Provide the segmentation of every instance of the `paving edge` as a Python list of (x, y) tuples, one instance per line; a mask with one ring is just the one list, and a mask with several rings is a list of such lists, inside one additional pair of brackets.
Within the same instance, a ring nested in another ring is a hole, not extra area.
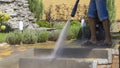
[(0, 68), (3, 66), (9, 65), (13, 64), (18, 63), (19, 59), (23, 57), (27, 57), (34, 56), (34, 49), (30, 49), (28, 50), (24, 51), (26, 52), (21, 52), (16, 54), (12, 54), (12, 55), (1, 60), (0, 61)]
[[(91, 63), (90, 68), (97, 68), (98, 64), (97, 60), (91, 60), (85, 59), (81, 59), (69, 58), (56, 58), (55, 61), (56, 59), (61, 60), (65, 60), (63, 59), (68, 60), (72, 60), (80, 63), (83, 62), (87, 63)], [(37, 60), (38, 59), (39, 61), (40, 57), (35, 57), (37, 58), (33, 57), (27, 57), (29, 58), (26, 57), (24, 58), (20, 58), (22, 59), (18, 61), (21, 62), (21, 60), (36, 59)], [(44, 58), (43, 56), (42, 58)], [(52, 61), (52, 60), (51, 59), (51, 61)]]

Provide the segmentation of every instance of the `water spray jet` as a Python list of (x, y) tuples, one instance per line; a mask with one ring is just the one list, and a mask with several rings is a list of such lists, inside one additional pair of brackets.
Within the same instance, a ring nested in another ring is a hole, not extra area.
[(70, 24), (71, 18), (75, 16), (77, 9), (79, 1), (80, 0), (76, 0), (76, 2), (71, 13), (70, 18), (69, 16), (67, 22), (61, 32), (57, 41), (54, 49), (52, 55), (51, 53), (51, 57), (53, 57), (53, 59), (57, 57), (57, 54), (61, 54), (61, 50), (62, 50), (65, 43), (66, 38), (67, 36), (67, 32), (69, 28)]

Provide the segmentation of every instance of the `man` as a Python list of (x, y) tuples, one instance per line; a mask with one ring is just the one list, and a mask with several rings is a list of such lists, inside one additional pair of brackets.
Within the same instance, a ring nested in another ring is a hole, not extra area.
[(106, 5), (106, 0), (90, 0), (90, 3), (88, 11), (88, 20), (90, 28), (91, 34), (91, 39), (87, 42), (94, 44), (96, 44), (97, 41), (96, 36), (96, 30), (95, 25), (96, 27), (95, 20), (95, 19), (98, 15), (99, 20), (102, 22), (105, 33), (105, 36), (104, 45), (111, 46), (112, 44), (110, 32), (110, 25), (108, 13)]

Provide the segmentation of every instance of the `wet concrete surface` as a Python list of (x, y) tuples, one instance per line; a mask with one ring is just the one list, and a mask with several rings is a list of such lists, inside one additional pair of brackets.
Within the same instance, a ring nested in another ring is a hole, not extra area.
[[(115, 44), (114, 46), (113, 44), (113, 47), (112, 48), (104, 46), (94, 45), (81, 45), (81, 43), (85, 41), (81, 40), (83, 41), (79, 40), (73, 40), (73, 41), (69, 43), (64, 46), (64, 49), (63, 49), (61, 54), (58, 54), (58, 58), (62, 57), (63, 58), (71, 58), (69, 59), (74, 58), (104, 58), (104, 59), (108, 58), (108, 50), (110, 49), (114, 49)], [(54, 49), (39, 49), (35, 48), (37, 49), (31, 49), (33, 50), (29, 51), (26, 53), (20, 54), (22, 53), (12, 55), (12, 57), (7, 58), (1, 61), (0, 62), (0, 68), (19, 68), (18, 66), (19, 62), (17, 61), (20, 61), (20, 65), (24, 64), (22, 65), (24, 66), (24, 65), (26, 66), (26, 64), (30, 65), (33, 63), (29, 63), (33, 61), (34, 62), (38, 65), (38, 68), (40, 67), (38, 63), (39, 62), (41, 62), (38, 59), (39, 58), (35, 59), (35, 57), (40, 57), (41, 55), (45, 55), (46, 56), (50, 55), (53, 50)], [(74, 62), (76, 63), (72, 65), (75, 66), (73, 65), (79, 66), (78, 63), (79, 62), (77, 62), (69, 60), (62, 61), (60, 59), (60, 62), (61, 64), (61, 62), (65, 63), (65, 64), (62, 64), (64, 65), (66, 64), (67, 65), (66, 63), (71, 64), (73, 62)], [(120, 43), (119, 42), (119, 39), (114, 38), (113, 40), (115, 43), (116, 44)], [(53, 63), (56, 63), (57, 62), (59, 63), (59, 62), (59, 61), (55, 61), (55, 62), (51, 63), (53, 64), (53, 66), (52, 68), (54, 67), (54, 65)], [(32, 58), (23, 58), (25, 57), (30, 57), (33, 56)], [(85, 64), (88, 64), (88, 66), (92, 64), (91, 63), (89, 64), (85, 62)], [(99, 43), (103, 43), (103, 41), (99, 41), (98, 45)], [(22, 68), (29, 68), (27, 67), (21, 67)], [(46, 65), (44, 62), (42, 64)], [(78, 67), (74, 67), (72, 68), (76, 68)], [(22, 58), (21, 60), (18, 59)], [(83, 63), (82, 61), (81, 65)], [(31, 66), (30, 66), (31, 68), (33, 67)], [(50, 68), (49, 65), (48, 68)], [(61, 67), (64, 68), (64, 66)], [(45, 61), (46, 63), (46, 58)], [(37, 60), (38, 60), (39, 61), (35, 61)], [(30, 62), (28, 62), (29, 60)], [(69, 63), (69, 61), (71, 62)], [(59, 65), (58, 63), (58, 67)], [(42, 67), (44, 68), (44, 66)], [(88, 68), (87, 66), (86, 68)], [(33, 65), (34, 67), (34, 64)], [(69, 65), (68, 66), (69, 68)]]

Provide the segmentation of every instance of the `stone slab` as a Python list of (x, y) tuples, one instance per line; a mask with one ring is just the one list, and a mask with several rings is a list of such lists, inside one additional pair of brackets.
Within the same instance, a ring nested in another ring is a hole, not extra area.
[(74, 60), (66, 59), (62, 59), (58, 58), (60, 59), (55, 59), (51, 60), (50, 58), (21, 58), (19, 62), (19, 68), (96, 68), (97, 66), (96, 67), (97, 63), (95, 65), (95, 62), (93, 66), (93, 62), (87, 62)]
[(24, 52), (22, 52), (15, 54), (14, 54), (1, 60), (0, 61), (0, 68), (18, 68), (18, 62), (20, 58), (26, 57), (30, 57), (34, 56), (33, 53), (34, 55), (33, 51), (34, 53), (33, 49), (30, 49)]
[[(100, 59), (98, 58), (102, 59), (100, 58), (104, 59), (108, 59), (108, 50), (104, 50), (102, 49), (103, 50), (99, 49), (83, 48), (64, 48), (60, 51), (62, 52), (57, 53), (56, 57), (57, 55), (57, 57), (68, 58), (97, 58)], [(53, 49), (41, 49), (35, 48), (34, 51), (34, 55), (36, 56), (40, 56), (45, 55), (48, 56), (46, 55), (51, 55), (51, 54), (53, 51)]]

